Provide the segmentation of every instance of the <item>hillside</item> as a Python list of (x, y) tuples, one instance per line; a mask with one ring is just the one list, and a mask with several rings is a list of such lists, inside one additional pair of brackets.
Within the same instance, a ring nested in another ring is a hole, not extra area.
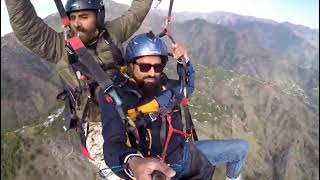
[[(220, 66), (226, 69), (231, 70), (254, 77), (262, 81), (271, 83), (293, 92), (303, 92), (298, 94), (303, 96), (304, 101), (318, 108), (319, 96), (315, 93), (319, 86), (319, 58), (319, 50), (307, 43), (310, 47), (304, 47), (305, 41), (295, 35), (297, 41), (303, 41), (302, 44), (293, 42), (291, 38), (287, 40), (280, 38), (272, 37), (273, 41), (269, 47), (275, 47), (271, 49), (261, 41), (265, 42), (271, 38), (258, 35), (259, 39), (251, 35), (255, 32), (246, 32), (246, 30), (235, 29), (217, 24), (210, 23), (202, 19), (195, 19), (181, 23), (176, 23), (174, 31), (175, 37), (190, 48), (191, 57), (200, 63), (212, 67)], [(275, 51), (280, 48), (274, 45), (279, 41), (289, 43), (290, 45), (283, 45), (286, 49), (285, 53), (279, 54)], [(261, 27), (255, 33), (263, 34), (265, 30)], [(305, 55), (297, 54), (304, 51)], [(259, 23), (253, 25), (259, 27)], [(302, 59), (292, 58), (296, 56)], [(281, 34), (276, 35), (281, 37)]]
[(20, 127), (32, 119), (36, 119), (40, 115), (47, 114), (57, 107), (57, 101), (55, 100), (55, 96), (58, 92), (59, 83), (57, 74), (55, 72), (52, 65), (45, 62), (33, 54), (21, 45), (11, 33), (1, 38), (1, 131)]
[(51, 180), (63, 179), (72, 180), (91, 180), (99, 179), (94, 166), (90, 164), (80, 152), (79, 145), (78, 135), (73, 131), (65, 133), (62, 128), (62, 122), (61, 115), (62, 109), (59, 109), (48, 117), (42, 117), (45, 122), (35, 126), (25, 126), (12, 132), (1, 134), (1, 178), (8, 180), (44, 180), (42, 179)]
[(309, 107), (300, 101), (297, 97), (281, 92), (279, 88), (273, 87), (268, 84), (264, 84), (250, 77), (218, 68), (210, 69), (202, 65), (197, 65), (198, 78), (197, 81), (197, 90), (192, 102), (193, 117), (200, 122), (198, 129), (208, 137), (217, 139), (224, 138), (244, 138), (250, 142), (250, 153), (246, 169), (246, 179), (263, 179), (267, 180), (272, 179), (315, 179), (319, 178), (318, 170), (319, 150), (319, 143), (317, 140), (319, 137), (319, 114), (311, 111)]

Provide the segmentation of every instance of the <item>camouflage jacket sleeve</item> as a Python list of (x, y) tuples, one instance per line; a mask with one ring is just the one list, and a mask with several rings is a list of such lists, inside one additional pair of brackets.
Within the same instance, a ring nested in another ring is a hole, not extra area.
[(12, 28), (17, 38), (21, 43), (32, 51), (36, 54), (49, 61), (55, 63), (63, 56), (64, 50), (64, 44), (63, 33), (58, 33), (52, 29), (39, 17), (38, 17), (34, 8), (30, 1), (31, 0), (5, 0)]
[(138, 30), (151, 7), (153, 0), (133, 0), (131, 6), (127, 12), (123, 15), (122, 16), (111, 21), (106, 24), (106, 28), (114, 35), (115, 35), (119, 43), (121, 43), (125, 41), (129, 38)]

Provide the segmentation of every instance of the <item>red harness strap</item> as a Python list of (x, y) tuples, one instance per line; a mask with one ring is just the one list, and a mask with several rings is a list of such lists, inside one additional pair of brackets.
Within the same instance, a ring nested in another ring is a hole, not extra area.
[(168, 134), (166, 140), (163, 150), (160, 160), (162, 162), (166, 161), (165, 160), (165, 157), (167, 152), (169, 143), (172, 137), (173, 133), (176, 133), (186, 137), (190, 139), (191, 137), (192, 139), (192, 134), (187, 133), (182, 131), (178, 129), (173, 128), (172, 124), (172, 120), (171, 116), (167, 114), (166, 116), (165, 114), (166, 120), (169, 126), (168, 130)]
[(95, 161), (90, 155), (87, 149), (81, 144), (80, 143), (80, 148), (82, 152), (89, 160), (94, 161)]

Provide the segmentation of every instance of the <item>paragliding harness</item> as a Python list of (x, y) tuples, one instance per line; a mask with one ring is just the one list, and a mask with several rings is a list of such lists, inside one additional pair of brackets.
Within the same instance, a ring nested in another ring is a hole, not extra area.
[[(67, 34), (70, 29), (70, 21), (60, 0), (54, 0), (63, 23), (65, 35), (65, 39), (67, 43), (65, 48), (69, 56), (69, 62), (77, 78), (79, 86), (74, 89), (72, 88), (60, 77), (63, 91), (57, 95), (57, 99), (65, 100), (64, 119), (64, 125), (63, 127), (65, 131), (76, 128), (79, 133), (81, 142), (80, 148), (85, 156), (89, 159), (94, 161), (86, 148), (86, 140), (89, 127), (88, 120), (89, 122), (92, 111), (92, 105), (94, 102), (94, 92), (91, 91), (99, 86), (104, 92), (106, 101), (115, 105), (119, 113), (122, 114), (122, 118), (124, 119), (124, 114), (121, 106), (122, 102), (114, 88), (116, 86), (121, 86), (121, 84), (124, 79), (118, 71), (114, 77), (110, 78), (104, 71), (110, 67), (101, 67), (94, 59), (85, 47), (80, 38), (76, 36), (68, 39)], [(106, 28), (102, 30), (105, 41), (109, 46), (111, 50), (112, 56), (118, 65), (124, 65), (124, 61), (120, 49), (116, 46)], [(80, 110), (80, 103), (86, 103), (83, 110), (81, 119), (77, 114), (77, 110)], [(81, 102), (81, 96), (85, 98), (83, 102)], [(86, 124), (86, 127), (83, 125)]]
[[(181, 98), (179, 95), (178, 97), (173, 94), (172, 90), (166, 87), (162, 94), (149, 102), (134, 108), (127, 110), (127, 118), (130, 126), (132, 126), (128, 128), (135, 128), (135, 131), (130, 131), (135, 138), (133, 141), (137, 143), (138, 145), (145, 135), (144, 133), (140, 134), (138, 132), (146, 132), (146, 128), (151, 126), (148, 124), (155, 122), (153, 121), (161, 120), (160, 139), (163, 149), (160, 159), (160, 161), (164, 162), (166, 157), (169, 143), (173, 134), (176, 133), (185, 137), (189, 141), (198, 141), (197, 136), (194, 130), (194, 134), (182, 131), (173, 127), (172, 122), (172, 114), (180, 111), (179, 105), (186, 106), (186, 98)], [(149, 153), (145, 153), (147, 149), (141, 149), (147, 147), (142, 143), (142, 148), (138, 147), (138, 149), (142, 154), (146, 154), (150, 155), (151, 141), (152, 137), (148, 134), (149, 143), (147, 151)], [(189, 123), (188, 127), (193, 126)]]

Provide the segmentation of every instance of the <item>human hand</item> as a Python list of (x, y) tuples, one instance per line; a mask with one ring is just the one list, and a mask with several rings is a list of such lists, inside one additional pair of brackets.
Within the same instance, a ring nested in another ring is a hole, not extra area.
[(159, 171), (163, 173), (166, 177), (166, 180), (170, 180), (174, 175), (175, 177), (176, 172), (173, 170), (166, 164), (156, 159), (152, 158), (133, 158), (135, 159), (131, 159), (128, 161), (129, 167), (132, 172), (134, 176), (137, 180), (152, 180), (152, 173), (155, 171)]
[(176, 43), (175, 45), (174, 43), (172, 47), (173, 57), (176, 59), (180, 62), (180, 58), (184, 58), (186, 61), (187, 63), (189, 60), (187, 53), (187, 49), (183, 46), (179, 45), (181, 44)]

